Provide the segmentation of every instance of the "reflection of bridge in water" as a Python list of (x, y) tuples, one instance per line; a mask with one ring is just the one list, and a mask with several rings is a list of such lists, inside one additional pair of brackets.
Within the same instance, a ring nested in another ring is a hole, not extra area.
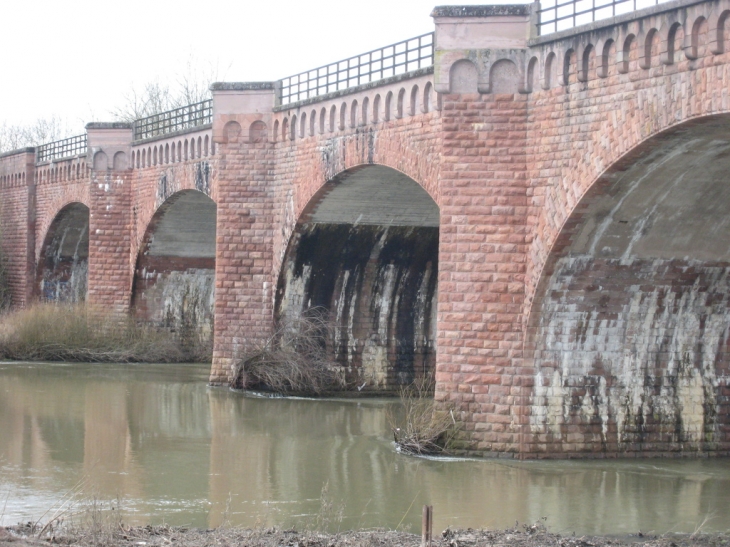
[[(531, 523), (547, 515), (550, 528), (585, 533), (632, 533), (643, 530), (691, 532), (711, 508), (727, 506), (729, 473), (720, 461), (674, 461), (652, 464), (652, 474), (638, 462), (558, 462), (509, 465), (486, 461), (439, 462), (401, 456), (393, 450), (383, 401), (318, 401), (244, 398), (240, 393), (206, 388), (202, 367), (184, 365), (170, 381), (169, 366), (25, 365), (5, 364), (0, 370), (0, 484), (8, 503), (3, 517), (9, 524), (36, 519), (84, 479), (84, 487), (78, 497), (120, 501), (126, 523), (162, 522), (206, 528), (218, 526), (226, 516), (233, 525), (312, 525), (319, 510), (323, 484), (328, 484), (328, 497), (345, 511), (341, 529), (376, 527), (395, 528), (406, 514), (405, 523), (417, 528), (420, 516), (417, 510), (407, 514), (410, 505), (434, 504), (437, 530), (448, 526), (506, 528), (518, 521)], [(709, 521), (706, 530), (722, 529), (723, 518)]]
[(13, 303), (20, 307), (37, 297), (79, 299), (171, 328), (190, 323), (214, 331), (213, 383), (225, 382), (242, 338), (264, 337), (273, 319), (321, 304), (332, 312), (338, 327), (332, 349), (339, 362), (369, 389), (387, 390), (435, 369), (437, 399), (456, 404), (466, 425), (468, 451), (527, 455), (728, 453), (729, 420), (727, 186), (728, 38), (726, 2), (677, 0), (642, 9), (632, 1), (607, 4), (583, 13), (580, 1), (563, 5), (446, 7), (434, 9), (435, 32), (275, 82), (214, 84), (213, 99), (127, 125), (92, 123), (84, 136), (0, 157), (2, 245), (10, 260)]

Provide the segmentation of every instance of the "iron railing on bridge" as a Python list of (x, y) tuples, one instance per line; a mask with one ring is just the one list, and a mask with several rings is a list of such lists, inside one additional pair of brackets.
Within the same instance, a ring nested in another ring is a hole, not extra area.
[(212, 123), (212, 98), (203, 101), (174, 109), (147, 117), (138, 119), (133, 122), (133, 141), (138, 141), (200, 126)]
[(434, 40), (432, 32), (374, 50), (340, 61), (284, 78), (279, 81), (279, 103), (284, 105), (365, 84), (433, 65)]
[(87, 153), (87, 135), (83, 134), (52, 142), (41, 145), (36, 148), (36, 162), (40, 163), (57, 159), (81, 155)]
[(538, 12), (538, 33), (542, 35), (549, 34), (577, 26), (608, 18), (653, 6), (671, 0), (541, 0)]

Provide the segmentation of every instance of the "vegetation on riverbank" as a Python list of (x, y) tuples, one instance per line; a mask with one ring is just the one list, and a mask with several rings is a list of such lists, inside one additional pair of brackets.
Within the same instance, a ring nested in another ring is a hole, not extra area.
[[(150, 547), (175, 545), (179, 547), (225, 546), (254, 547), (278, 547), (282, 546), (325, 547), (421, 547), (421, 536), (410, 533), (380, 529), (351, 531), (331, 534), (312, 531), (285, 530), (274, 528), (259, 528), (249, 529), (224, 527), (206, 530), (164, 526), (126, 527), (121, 522), (111, 527), (104, 527), (98, 523), (44, 530), (42, 534), (31, 525), (0, 529), (0, 547), (23, 547), (56, 544), (84, 547), (108, 546), (113, 547), (143, 546)], [(514, 547), (725, 547), (730, 546), (730, 534), (669, 534), (661, 536), (636, 535), (624, 538), (599, 536), (565, 536), (547, 531), (543, 525), (520, 525), (508, 530), (468, 530), (448, 529), (434, 536), (431, 547), (466, 547), (489, 546)]]
[(437, 403), (434, 399), (435, 382), (431, 378), (416, 381), (411, 385), (402, 387), (400, 391), (400, 398), (402, 405), (402, 414), (391, 411), (388, 412), (388, 421), (393, 433), (395, 444), (401, 452), (414, 455), (428, 455), (447, 454), (454, 447), (457, 436), (461, 428), (461, 422), (457, 418), (457, 414), (452, 407)]
[(39, 361), (112, 362), (209, 362), (211, 358), (211, 343), (207, 338), (181, 339), (171, 332), (136, 323), (130, 318), (120, 318), (90, 308), (83, 304), (65, 304), (39, 303), (28, 308), (4, 315), (0, 319), (0, 359)]
[(332, 361), (326, 349), (327, 341), (332, 339), (331, 335), (333, 327), (325, 312), (316, 309), (294, 319), (284, 319), (275, 326), (271, 335), (263, 340), (244, 341), (237, 357), (231, 387), (237, 389), (260, 390), (283, 394), (319, 395), (329, 392), (347, 389), (347, 385), (340, 371), (341, 367)]

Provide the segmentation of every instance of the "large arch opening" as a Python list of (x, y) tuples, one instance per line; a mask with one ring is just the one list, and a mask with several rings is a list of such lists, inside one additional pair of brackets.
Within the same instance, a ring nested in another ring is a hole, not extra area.
[(533, 358), (535, 372), (528, 439), (533, 452), (668, 453), (686, 451), (728, 451), (730, 438), (730, 213), (730, 130), (725, 116), (687, 124), (651, 139), (609, 171), (591, 189), (566, 222), (543, 272), (531, 313), (527, 355)]
[(215, 202), (203, 193), (195, 190), (185, 190), (172, 195), (157, 211), (148, 225), (137, 259), (133, 284), (132, 307), (136, 320), (175, 332), (185, 342), (211, 339), (213, 331), (217, 208)]
[(46, 234), (41, 250), (37, 273), (37, 286), (41, 300), (73, 303), (85, 301), (87, 292), (89, 244), (89, 208), (78, 201), (64, 206), (54, 218)]
[(379, 390), (389, 390), (428, 375), (435, 367), (436, 313), (439, 225), (439, 207), (416, 181), (389, 167), (369, 165), (349, 170), (332, 179), (310, 201), (296, 226), (285, 255), (277, 287), (275, 311), (276, 319), (295, 318), (314, 308), (325, 308), (334, 323), (333, 339), (328, 342), (328, 350), (344, 369), (349, 380)]

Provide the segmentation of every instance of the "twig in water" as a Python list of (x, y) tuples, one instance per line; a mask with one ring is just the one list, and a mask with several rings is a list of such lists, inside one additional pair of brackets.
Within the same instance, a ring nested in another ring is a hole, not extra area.
[(395, 530), (397, 531), (409, 513), (418, 495), (420, 494), (420, 490), (417, 492), (403, 517), (396, 527)]

